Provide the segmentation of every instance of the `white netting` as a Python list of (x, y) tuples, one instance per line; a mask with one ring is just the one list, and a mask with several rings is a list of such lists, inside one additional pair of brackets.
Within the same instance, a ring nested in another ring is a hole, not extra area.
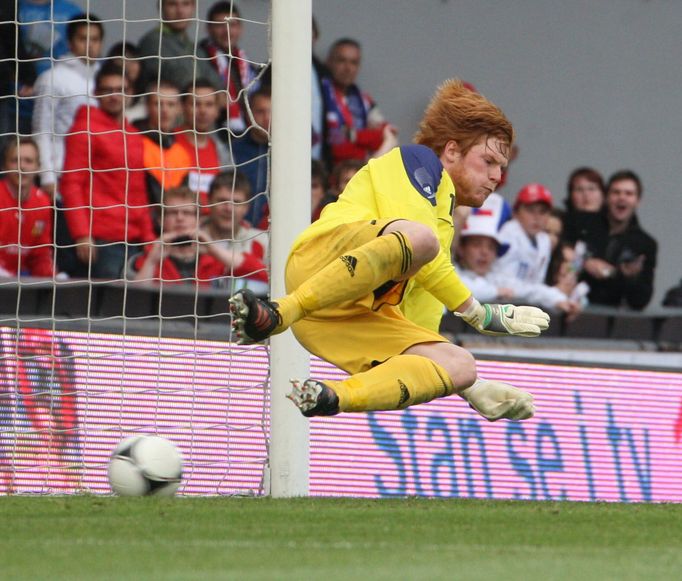
[[(0, 18), (4, 32), (18, 34), (13, 53), (0, 55), (0, 65), (11, 68), (7, 93), (0, 96), (5, 171), (0, 184), (0, 448), (0, 493), (109, 493), (106, 477), (108, 455), (119, 440), (134, 433), (158, 434), (174, 440), (185, 457), (184, 494), (262, 494), (267, 455), (269, 354), (265, 347), (239, 348), (230, 343), (227, 297), (235, 288), (246, 286), (267, 293), (268, 247), (267, 216), (269, 145), (269, 111), (257, 111), (250, 97), (258, 90), (267, 106), (268, 25), (265, 2), (253, 16), (246, 5), (239, 14), (233, 2), (197, 2), (195, 18), (187, 0), (167, 0), (165, 22), (158, 4), (136, 0), (106, 3), (83, 0), (17, 7)], [(124, 68), (126, 83), (111, 65), (116, 60)], [(218, 5), (215, 21), (209, 22), (209, 8)], [(44, 192), (30, 186), (40, 176)], [(134, 79), (138, 67), (146, 80)], [(98, 36), (105, 32), (98, 55)]]

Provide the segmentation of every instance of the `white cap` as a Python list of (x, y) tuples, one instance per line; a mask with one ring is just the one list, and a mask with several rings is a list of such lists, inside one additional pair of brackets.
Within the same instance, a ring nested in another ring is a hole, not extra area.
[(489, 237), (494, 239), (498, 244), (502, 244), (497, 226), (497, 222), (493, 217), (476, 215), (471, 215), (466, 220), (462, 228), (460, 236), (464, 237), (476, 235)]
[(476, 235), (489, 237), (493, 239), (498, 243), (499, 247), (498, 253), (500, 256), (508, 250), (508, 244), (503, 243), (499, 236), (499, 231), (502, 225), (511, 218), (511, 210), (508, 203), (498, 194), (492, 193), (481, 207), (473, 209), (463, 226), (459, 236), (464, 237)]

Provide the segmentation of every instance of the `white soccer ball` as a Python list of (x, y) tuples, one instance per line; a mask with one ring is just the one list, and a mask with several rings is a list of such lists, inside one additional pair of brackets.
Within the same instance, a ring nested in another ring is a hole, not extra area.
[(148, 495), (168, 497), (173, 496), (177, 491), (181, 483), (183, 463), (181, 453), (172, 442), (164, 438), (156, 436), (139, 435), (125, 439), (118, 444), (111, 456), (108, 468), (108, 479), (113, 492), (121, 496), (143, 496)]

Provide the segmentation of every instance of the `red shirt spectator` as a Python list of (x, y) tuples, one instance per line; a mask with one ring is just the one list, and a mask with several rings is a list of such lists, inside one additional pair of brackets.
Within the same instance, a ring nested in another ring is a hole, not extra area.
[(397, 145), (397, 128), (387, 123), (372, 98), (358, 87), (356, 80), (360, 69), (361, 55), (361, 45), (354, 39), (343, 38), (336, 41), (330, 48), (327, 61), (330, 77), (322, 80), (322, 88), (326, 118), (326, 130), (332, 165), (342, 160), (355, 159), (363, 162), (374, 156), (379, 156)]
[(259, 278), (267, 280), (265, 269), (260, 261), (255, 265), (239, 253), (232, 252), (215, 241), (205, 232), (199, 228), (197, 198), (197, 194), (185, 186), (165, 191), (162, 200), (162, 211), (161, 237), (147, 248), (144, 255), (136, 257), (129, 261), (128, 278), (148, 282), (173, 282), (196, 283), (202, 285), (217, 284), (220, 277), (235, 276), (246, 270), (251, 275), (255, 269)]
[(220, 114), (220, 106), (218, 94), (213, 86), (207, 81), (203, 79), (198, 79), (193, 83), (183, 88), (182, 105), (183, 110), (184, 124), (177, 135), (177, 140), (189, 154), (191, 160), (191, 167), (188, 172), (187, 183), (191, 190), (199, 191), (202, 214), (208, 214), (209, 210), (206, 204), (211, 183), (222, 167), (228, 165), (232, 165), (231, 155), (225, 146), (218, 138), (217, 122)]
[(0, 180), (0, 274), (8, 276), (18, 276), (22, 274), (33, 276), (52, 277), (54, 273), (53, 258), (53, 209), (49, 196), (33, 185), (33, 177), (39, 168), (39, 157), (37, 145), (32, 139), (22, 138), (18, 141), (10, 142), (5, 151), (4, 169), (7, 173), (4, 179)]
[(61, 189), (70, 234), (76, 242), (87, 237), (111, 242), (147, 242), (155, 239), (147, 197), (142, 138), (133, 126), (124, 120), (114, 117), (104, 110), (93, 106), (84, 106), (77, 113), (74, 124), (66, 138), (66, 152)]

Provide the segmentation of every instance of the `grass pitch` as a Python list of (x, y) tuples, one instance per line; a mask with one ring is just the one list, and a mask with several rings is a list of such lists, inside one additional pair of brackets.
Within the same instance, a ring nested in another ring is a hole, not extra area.
[(563, 580), (668, 580), (679, 578), (682, 567), (682, 505), (634, 505), (412, 499), (370, 500), (349, 499), (185, 498), (174, 499), (91, 497), (0, 497), (2, 536), (0, 543), (0, 577), (4, 580), (215, 580), (364, 579)]

